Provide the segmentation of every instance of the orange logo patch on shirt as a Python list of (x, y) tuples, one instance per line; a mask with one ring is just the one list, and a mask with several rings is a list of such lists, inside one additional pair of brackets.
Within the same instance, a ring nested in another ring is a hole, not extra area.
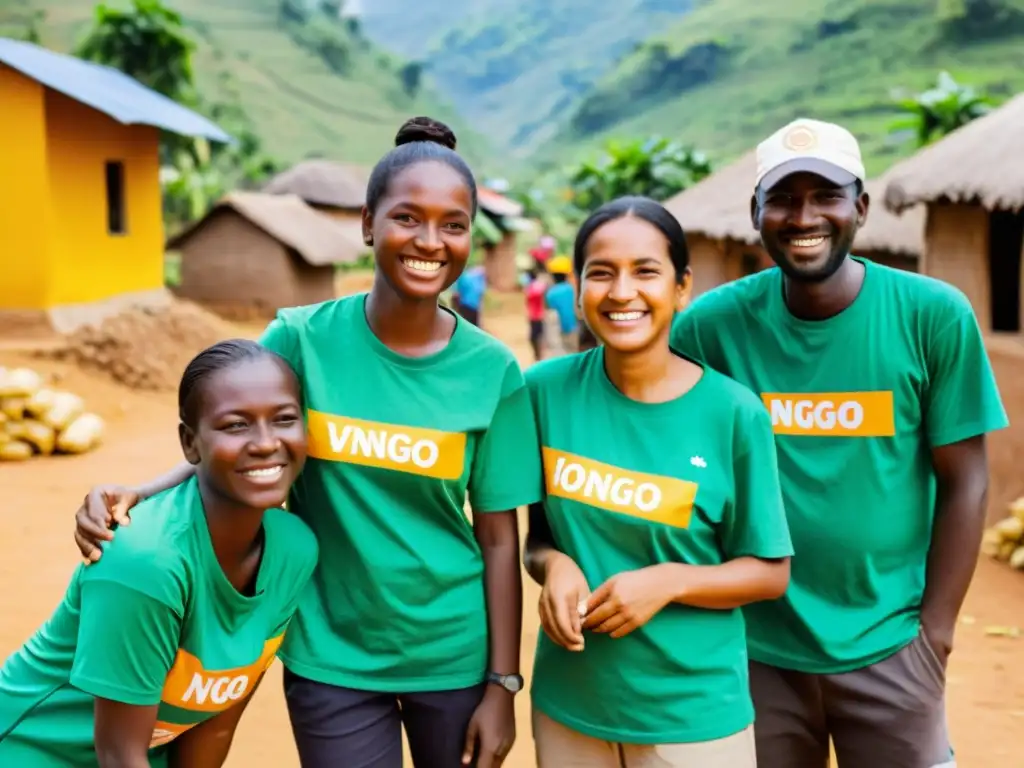
[(870, 391), (866, 392), (810, 393), (762, 393), (762, 399), (770, 414), (774, 433), (778, 435), (802, 435), (836, 437), (890, 437), (895, 435), (894, 397), (892, 391)]
[[(200, 659), (182, 649), (178, 650), (175, 661), (166, 678), (161, 698), (163, 703), (179, 709), (205, 713), (220, 713), (249, 696), (255, 684), (271, 665), (284, 638), (283, 634), (266, 642), (259, 657), (247, 666), (224, 670), (206, 670)], [(155, 726), (150, 748), (166, 744), (192, 727), (196, 724), (181, 724), (158, 721)]]
[(573, 500), (580, 503), (631, 516), (650, 522), (685, 528), (689, 525), (698, 488), (696, 483), (657, 475), (634, 472), (588, 459), (584, 457), (544, 447), (542, 451), (547, 495)]
[(313, 458), (388, 469), (444, 480), (454, 480), (462, 477), (465, 461), (466, 435), (462, 433), (450, 433), (432, 429), (416, 428), (350, 418), (309, 410), (307, 418), (309, 447), (308, 455)]

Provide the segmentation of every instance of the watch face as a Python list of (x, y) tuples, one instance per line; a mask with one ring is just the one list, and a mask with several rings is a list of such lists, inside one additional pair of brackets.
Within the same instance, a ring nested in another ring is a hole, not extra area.
[(524, 678), (520, 675), (516, 674), (508, 675), (500, 675), (496, 673), (490, 673), (488, 676), (488, 681), (501, 686), (510, 692), (516, 693), (522, 690), (524, 686)]

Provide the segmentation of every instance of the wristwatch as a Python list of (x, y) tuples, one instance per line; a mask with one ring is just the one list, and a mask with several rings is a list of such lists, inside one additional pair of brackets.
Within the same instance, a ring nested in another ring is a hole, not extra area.
[(514, 694), (522, 690), (524, 686), (524, 679), (520, 674), (501, 675), (493, 672), (489, 672), (486, 679), (488, 683), (499, 685), (509, 692)]

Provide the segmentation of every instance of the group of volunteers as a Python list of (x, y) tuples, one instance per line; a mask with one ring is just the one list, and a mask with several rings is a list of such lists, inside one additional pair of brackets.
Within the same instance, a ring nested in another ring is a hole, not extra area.
[(508, 347), (438, 303), (467, 266), (478, 187), (448, 128), (426, 117), (407, 121), (369, 179), (362, 228), (377, 267), (370, 292), (279, 312), (258, 342), (224, 341), (197, 355), (182, 377), (178, 429), (185, 463), (143, 487), (96, 486), (77, 512), (76, 540), (84, 558), (55, 614), (0, 669), (0, 766), (32, 767), (222, 766), (245, 705), (276, 655), (284, 662), (284, 695), (303, 768), (401, 768), (403, 728), (415, 768), (501, 765), (515, 740), (514, 696), (525, 686), (520, 671), (522, 592), (517, 507), (529, 507), (525, 568), (540, 586), (540, 633), (531, 683), (533, 739), (540, 768), (825, 768), (832, 742), (840, 768), (935, 768), (956, 765), (945, 720), (945, 674), (957, 616), (975, 567), (987, 492), (985, 433), (1008, 425), (972, 307), (946, 283), (856, 258), (849, 250), (870, 209), (857, 141), (840, 126), (801, 118), (759, 144), (750, 215), (777, 267), (722, 286), (690, 301), (691, 275), (685, 236), (677, 220), (655, 201), (631, 196), (607, 203), (582, 224), (573, 250), (574, 303), (594, 343), (522, 370)]

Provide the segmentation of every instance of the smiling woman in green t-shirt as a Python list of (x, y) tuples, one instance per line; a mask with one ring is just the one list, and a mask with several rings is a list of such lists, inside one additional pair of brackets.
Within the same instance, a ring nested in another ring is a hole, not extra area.
[(307, 525), (280, 509), (307, 456), (299, 384), (283, 359), (251, 341), (228, 341), (200, 353), (186, 369), (179, 390), (181, 446), (195, 476), (141, 504), (134, 524), (121, 530), (99, 564), (77, 568), (63, 601), (46, 624), (0, 667), (0, 765), (12, 768), (148, 768), (152, 766), (215, 768), (225, 761), (234, 731), (252, 693), (272, 661), (317, 560), (317, 544)]
[[(400, 129), (395, 148), (378, 163), (370, 177), (363, 217), (363, 237), (374, 250), (375, 274), (371, 292), (280, 311), (260, 341), (289, 360), (302, 381), (311, 456), (290, 497), (289, 509), (312, 526), (321, 547), (320, 563), (281, 651), (289, 712), (303, 768), (343, 765), (401, 768), (403, 724), (415, 764), (423, 768), (469, 763), (476, 753), (481, 768), (499, 766), (514, 740), (513, 694), (520, 689), (521, 582), (516, 508), (541, 498), (541, 474), (534, 421), (522, 371), (508, 347), (438, 304), (439, 295), (457, 280), (469, 259), (477, 189), (472, 173), (455, 150), (455, 135), (436, 121), (416, 117)], [(95, 489), (79, 515), (79, 544), (85, 556), (97, 557), (108, 514), (103, 489)], [(125, 506), (186, 476), (187, 466), (139, 490), (105, 489)], [(473, 512), (471, 522), (463, 511), (467, 496)]]
[(537, 757), (541, 768), (656, 766), (675, 768), (754, 768), (755, 758), (742, 605), (777, 598), (786, 590), (792, 551), (782, 504), (771, 425), (758, 399), (739, 384), (670, 350), (668, 342), (673, 316), (685, 304), (690, 277), (684, 234), (677, 221), (660, 205), (646, 198), (623, 198), (600, 208), (583, 224), (574, 247), (583, 317), (602, 346), (535, 366), (526, 376), (539, 426), (546, 486), (544, 503), (531, 506), (525, 565), (543, 589), (539, 605), (544, 632), (539, 640), (532, 689)]

